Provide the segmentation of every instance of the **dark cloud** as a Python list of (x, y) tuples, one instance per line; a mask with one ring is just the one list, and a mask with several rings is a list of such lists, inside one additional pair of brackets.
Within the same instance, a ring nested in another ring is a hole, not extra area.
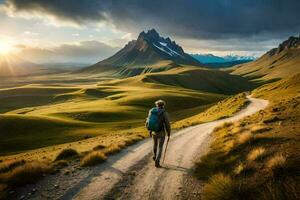
[(44, 14), (48, 14), (61, 19), (64, 20), (79, 23), (77, 24), (82, 24), (89, 21), (97, 21), (106, 20), (105, 13), (107, 9), (109, 3), (96, 0), (80, 1), (82, 0), (25, 0), (27, 1), (21, 0), (6, 0), (5, 4), (8, 9), (13, 12), (24, 12), (28, 14), (33, 13)]
[(118, 50), (117, 48), (114, 48), (103, 43), (96, 41), (84, 41), (79, 44), (64, 44), (58, 47), (47, 49), (27, 47), (23, 45), (19, 45), (21, 52), (18, 54), (25, 59), (35, 62), (39, 63), (52, 62), (80, 62), (93, 63), (103, 59), (110, 56)]
[(175, 0), (171, 1), (167, 0), (153, 0), (149, 1), (133, 0), (89, 0), (85, 1), (79, 0), (53, 0), (49, 1), (41, 0), (7, 0), (6, 3), (14, 12), (35, 12), (46, 13), (57, 17), (62, 20), (71, 21), (78, 24), (84, 24), (90, 22), (109, 22), (122, 30), (137, 31), (153, 27), (158, 28), (162, 33), (171, 34), (187, 38), (211, 38), (215, 39), (222, 38), (247, 37), (255, 35), (263, 35), (262, 40), (269, 36), (282, 38), (299, 31), (300, 25), (300, 0), (216, 0), (212, 1), (202, 0)]

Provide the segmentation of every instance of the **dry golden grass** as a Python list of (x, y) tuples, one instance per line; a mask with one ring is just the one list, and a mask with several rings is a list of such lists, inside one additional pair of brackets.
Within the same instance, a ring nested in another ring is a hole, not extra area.
[(277, 155), (276, 155), (269, 159), (266, 164), (267, 167), (272, 170), (276, 170), (276, 168), (280, 168), (284, 167), (284, 166), (286, 162), (286, 160), (285, 156), (284, 156), (281, 154)]
[(265, 148), (261, 147), (257, 147), (259, 148), (256, 148), (250, 151), (250, 152), (247, 157), (247, 160), (250, 161), (254, 161), (262, 158), (266, 153), (266, 152)]
[(102, 150), (106, 148), (106, 146), (102, 144), (100, 144), (96, 146), (92, 149), (97, 151), (98, 150)]
[(4, 173), (9, 171), (17, 167), (18, 166), (25, 164), (25, 160), (7, 160), (9, 161), (5, 161), (1, 163), (0, 164), (0, 173)]
[(240, 163), (240, 164), (236, 166), (233, 172), (234, 172), (234, 174), (238, 175), (242, 173), (244, 170), (245, 172), (246, 166), (246, 164)]
[(263, 133), (267, 131), (271, 130), (271, 128), (265, 125), (259, 124), (261, 125), (256, 125), (252, 126), (250, 130), (252, 134), (253, 133), (254, 134), (259, 133)]
[(248, 130), (248, 129), (245, 128), (238, 125), (236, 125), (232, 128), (231, 132), (234, 134), (240, 134)]
[(66, 159), (80, 155), (79, 154), (76, 150), (72, 149), (68, 148), (70, 149), (65, 149), (63, 150), (56, 156), (55, 161)]
[(113, 144), (111, 145), (105, 149), (103, 151), (105, 155), (109, 155), (114, 154), (121, 151), (122, 149), (125, 145), (123, 144), (124, 145), (120, 144)]
[(236, 142), (237, 140), (237, 144), (242, 145), (240, 144), (250, 143), (251, 143), (251, 142), (254, 138), (253, 134), (252, 134), (249, 132), (245, 132), (239, 135), (238, 136)]
[(59, 160), (57, 161), (56, 161), (51, 165), (56, 168), (61, 168), (65, 167), (69, 165), (69, 162), (65, 160)]
[(86, 156), (85, 155), (81, 161), (81, 166), (85, 167), (89, 166), (93, 166), (101, 163), (104, 162), (107, 158), (104, 153), (96, 151), (95, 151), (88, 153)]
[(35, 181), (40, 178), (51, 169), (51, 165), (48, 164), (50, 163), (34, 162), (28, 162), (30, 163), (26, 163), (23, 165), (19, 166), (8, 172), (1, 174), (0, 177), (1, 182), (10, 186), (17, 186), (26, 184), (31, 183)]
[(236, 195), (237, 195), (236, 191), (236, 187), (234, 182), (231, 177), (223, 174), (216, 174), (210, 178), (208, 183), (204, 186), (203, 191), (203, 198), (206, 200), (229, 200), (236, 199)]

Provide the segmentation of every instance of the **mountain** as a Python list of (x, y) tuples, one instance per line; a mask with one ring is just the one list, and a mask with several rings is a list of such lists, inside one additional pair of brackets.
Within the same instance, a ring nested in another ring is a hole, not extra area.
[(121, 74), (129, 76), (137, 75), (142, 73), (146, 70), (147, 72), (155, 70), (163, 71), (164, 69), (168, 69), (176, 66), (182, 64), (189, 65), (193, 65), (200, 66), (201, 63), (188, 54), (185, 53), (181, 46), (180, 46), (174, 41), (169, 38), (164, 38), (159, 35), (155, 29), (153, 29), (146, 32), (141, 32), (136, 40), (130, 41), (127, 45), (112, 56), (80, 71), (85, 72), (100, 72), (112, 70), (118, 70)]
[(200, 62), (204, 64), (209, 67), (215, 67), (213, 68), (224, 67), (229, 67), (238, 64), (249, 62), (255, 60), (255, 57), (251, 56), (246, 56), (230, 55), (222, 56), (224, 57), (214, 55), (212, 54), (189, 54)]
[(233, 74), (241, 75), (251, 79), (259, 80), (268, 81), (289, 77), (300, 72), (300, 36), (296, 37), (292, 36), (280, 44), (277, 48), (273, 48), (258, 59), (252, 62), (246, 63), (247, 64), (238, 65), (230, 69)]
[(43, 73), (47, 71), (45, 68), (40, 65), (30, 62), (19, 57), (14, 55), (0, 55), (0, 77), (5, 77), (20, 76), (36, 74)]
[(234, 55), (218, 56), (211, 54), (189, 54), (200, 62), (204, 64), (211, 63), (223, 63), (237, 61), (250, 61), (255, 60), (255, 57), (253, 56), (242, 56)]
[(236, 60), (234, 61), (222, 62), (210, 63), (206, 63), (205, 66), (209, 68), (227, 68), (237, 65), (247, 63), (252, 61), (254, 60)]

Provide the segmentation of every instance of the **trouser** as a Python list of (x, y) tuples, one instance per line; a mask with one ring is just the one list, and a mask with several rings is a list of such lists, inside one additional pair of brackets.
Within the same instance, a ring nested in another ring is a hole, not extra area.
[[(155, 163), (158, 164), (159, 164), (161, 157), (163, 149), (164, 142), (165, 140), (165, 136), (162, 136), (158, 137), (155, 135), (153, 135), (153, 156), (155, 159)], [(157, 151), (158, 149), (158, 153)]]

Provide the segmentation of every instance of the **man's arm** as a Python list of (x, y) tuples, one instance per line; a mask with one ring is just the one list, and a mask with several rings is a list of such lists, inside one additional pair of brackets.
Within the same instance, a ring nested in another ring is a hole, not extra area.
[(171, 129), (169, 117), (167, 112), (164, 112), (164, 118), (165, 128), (167, 132), (168, 136), (169, 137), (170, 137)]

